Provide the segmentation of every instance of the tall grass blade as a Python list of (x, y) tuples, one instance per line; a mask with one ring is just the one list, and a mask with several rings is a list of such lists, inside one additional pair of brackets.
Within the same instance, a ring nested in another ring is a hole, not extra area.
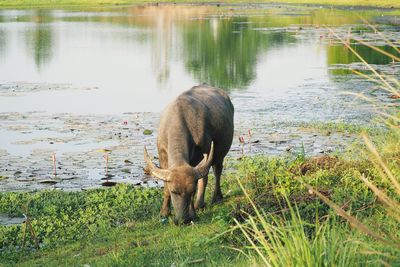
[(365, 234), (370, 236), (388, 245), (394, 246), (399, 249), (400, 249), (400, 242), (397, 242), (392, 240), (388, 240), (375, 233), (375, 232), (369, 229), (366, 225), (362, 223), (357, 219), (353, 216), (348, 213), (335, 203), (308, 184), (303, 182), (303, 183), (307, 189), (308, 189), (314, 193), (329, 206), (340, 216), (347, 220), (350, 224), (352, 226)]
[(363, 137), (364, 141), (367, 146), (369, 150), (373, 155), (379, 164), (380, 168), (382, 168), (389, 179), (393, 186), (396, 190), (398, 195), (400, 195), (400, 184), (397, 180), (396, 178), (385, 163), (379, 153), (376, 149), (375, 147), (365, 133), (361, 136)]
[(390, 198), (382, 191), (372, 183), (363, 175), (361, 175), (360, 179), (371, 189), (381, 202), (383, 202), (391, 211), (394, 215), (394, 216), (400, 223), (400, 203), (399, 203), (393, 199)]
[(333, 35), (345, 45), (358, 59), (362, 61), (368, 69), (376, 75), (385, 87), (384, 88), (388, 91), (394, 94), (398, 94), (398, 93), (395, 88), (392, 87), (389, 82), (385, 80), (382, 75), (377, 72), (360, 54), (351, 47), (349, 43), (348, 43), (344, 40), (335, 32), (331, 29), (329, 29), (330, 33)]

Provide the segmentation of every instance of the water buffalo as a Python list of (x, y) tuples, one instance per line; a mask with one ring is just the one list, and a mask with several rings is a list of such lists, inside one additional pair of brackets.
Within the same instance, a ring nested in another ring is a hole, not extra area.
[[(191, 222), (196, 216), (195, 209), (203, 208), (205, 191), (208, 179), (208, 172), (212, 165), (215, 176), (215, 188), (212, 198), (212, 203), (221, 201), (223, 197), (220, 186), (220, 179), (223, 167), (223, 161), (232, 144), (234, 125), (233, 119), (234, 115), (234, 108), (227, 93), (222, 90), (204, 85), (194, 87), (178, 96), (173, 102), (168, 105), (161, 117), (158, 133), (157, 145), (159, 157), (160, 168), (153, 163), (148, 155), (146, 147), (144, 147), (144, 157), (147, 164), (147, 170), (155, 177), (165, 182), (163, 204), (161, 210), (161, 216), (170, 216), (170, 205), (171, 199), (175, 212), (174, 223), (179, 224)], [(194, 196), (197, 188), (197, 197), (194, 203)]]

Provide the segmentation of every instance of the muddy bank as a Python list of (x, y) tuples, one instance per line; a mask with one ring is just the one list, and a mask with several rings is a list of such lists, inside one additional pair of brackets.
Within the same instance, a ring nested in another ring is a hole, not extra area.
[[(66, 190), (81, 190), (105, 186), (110, 186), (116, 183), (126, 183), (143, 186), (159, 186), (160, 184), (143, 173), (143, 145), (147, 145), (151, 155), (157, 156), (156, 147), (157, 126), (159, 118), (159, 113), (130, 113), (121, 115), (107, 116), (94, 115), (90, 116), (80, 116), (68, 114), (49, 115), (45, 113), (34, 112), (32, 113), (1, 113), (0, 128), (1, 143), (0, 158), (0, 191), (28, 191), (52, 188)], [(284, 155), (300, 153), (304, 149), (307, 155), (320, 155), (326, 153), (340, 152), (350, 143), (354, 141), (356, 135), (341, 133), (327, 133), (288, 124), (270, 124), (259, 122), (251, 127), (251, 120), (245, 122), (246, 118), (239, 116), (232, 148), (228, 156), (234, 158), (244, 155), (264, 154), (273, 155)], [(239, 135), (243, 135), (245, 139), (245, 145), (239, 142)], [(247, 132), (251, 128), (251, 138)]]

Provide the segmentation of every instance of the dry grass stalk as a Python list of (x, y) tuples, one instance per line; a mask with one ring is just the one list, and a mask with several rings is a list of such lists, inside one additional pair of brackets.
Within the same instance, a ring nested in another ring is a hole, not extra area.
[(367, 147), (374, 157), (378, 163), (379, 165), (375, 166), (378, 168), (381, 168), (389, 179), (392, 185), (396, 190), (398, 195), (400, 195), (400, 184), (397, 180), (396, 178), (390, 170), (387, 165), (383, 160), (381, 156), (365, 133), (362, 136)]
[(377, 187), (371, 182), (363, 175), (360, 178), (374, 193), (382, 203), (386, 205), (391, 211), (391, 213), (400, 223), (400, 204), (396, 200), (392, 199), (389, 197), (381, 190)]
[(303, 182), (303, 183), (306, 187), (306, 188), (314, 193), (323, 201), (329, 206), (340, 216), (347, 220), (353, 228), (355, 228), (367, 235), (372, 237), (379, 241), (388, 245), (394, 246), (400, 249), (400, 242), (395, 240), (391, 240), (387, 238), (384, 238), (370, 229), (356, 218), (344, 210), (339, 206), (311, 186)]
[(398, 53), (400, 53), (400, 49), (383, 34), (381, 33), (383, 32), (378, 31), (378, 29), (367, 20), (363, 17), (359, 15), (359, 18), (363, 21), (365, 25), (367, 25), (376, 33), (388, 44)]
[(353, 37), (352, 39), (363, 45), (372, 49), (394, 60), (399, 62), (400, 60), (400, 58), (390, 53), (383, 50), (376, 46), (369, 44), (369, 43), (357, 38)]
[(376, 75), (382, 84), (383, 85), (383, 89), (390, 92), (391, 93), (396, 95), (400, 95), (400, 91), (399, 93), (386, 79), (371, 66), (361, 55), (344, 40), (335, 32), (331, 29), (329, 29), (330, 33), (334, 36), (347, 48), (372, 72)]
[(30, 218), (28, 214), (28, 204), (23, 207), (25, 214), (23, 214), (25, 218), (25, 222), (23, 228), (23, 242), (22, 246), (24, 249), (26, 242), (26, 229), (29, 228), (30, 235), (33, 240), (34, 240), (36, 249), (39, 250), (39, 242), (37, 238), (34, 230), (31, 223)]

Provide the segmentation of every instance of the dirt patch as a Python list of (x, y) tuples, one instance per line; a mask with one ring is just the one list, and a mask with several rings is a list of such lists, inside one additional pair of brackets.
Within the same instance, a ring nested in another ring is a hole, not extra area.
[(314, 172), (320, 169), (325, 169), (327, 170), (335, 168), (339, 162), (338, 158), (326, 155), (318, 157), (310, 158), (300, 165), (299, 170), (300, 174), (303, 175), (308, 174), (306, 173)]

